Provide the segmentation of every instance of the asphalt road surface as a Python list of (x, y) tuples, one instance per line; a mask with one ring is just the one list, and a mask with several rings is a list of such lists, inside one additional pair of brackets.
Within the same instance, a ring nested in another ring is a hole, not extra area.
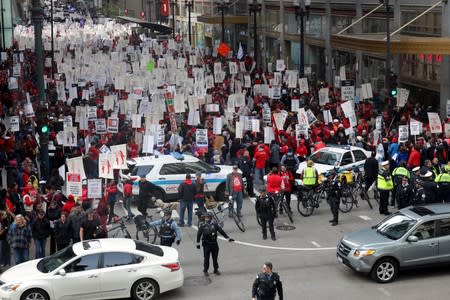
[[(378, 215), (378, 206), (371, 210), (365, 202), (346, 214), (340, 213), (339, 225), (335, 227), (330, 226), (331, 212), (325, 200), (311, 217), (302, 217), (294, 208), (294, 230), (288, 231), (276, 230), (277, 240), (262, 240), (261, 230), (256, 221), (252, 199), (245, 198), (243, 210), (244, 220), (247, 230), (243, 234), (237, 227), (232, 219), (226, 217), (224, 228), (228, 235), (236, 240), (235, 244), (220, 239), (219, 265), (222, 276), (211, 275), (207, 278), (203, 277), (202, 267), (203, 259), (202, 250), (196, 250), (196, 237), (197, 231), (195, 226), (182, 228), (182, 243), (178, 246), (174, 245), (179, 251), (186, 282), (182, 288), (163, 294), (160, 299), (168, 300), (193, 299), (223, 300), (228, 299), (251, 299), (251, 286), (257, 273), (261, 271), (264, 261), (272, 261), (274, 270), (280, 274), (283, 283), (285, 299), (424, 299), (440, 299), (448, 295), (449, 289), (446, 285), (450, 279), (450, 269), (444, 267), (414, 271), (401, 272), (397, 281), (389, 284), (377, 284), (368, 277), (357, 273), (342, 265), (336, 259), (335, 248), (341, 237), (351, 231), (376, 224), (385, 216)], [(288, 224), (288, 219), (282, 216), (275, 221), (275, 226)], [(133, 235), (135, 231), (134, 224), (128, 226)], [(123, 211), (119, 206), (116, 210), (120, 215)], [(297, 202), (293, 201), (293, 209)], [(391, 211), (396, 210), (390, 207)]]

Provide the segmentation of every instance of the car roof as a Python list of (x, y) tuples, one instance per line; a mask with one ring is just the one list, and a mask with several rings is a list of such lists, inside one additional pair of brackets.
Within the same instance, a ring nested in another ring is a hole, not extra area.
[(152, 165), (160, 163), (169, 163), (190, 162), (195, 162), (199, 161), (199, 159), (193, 156), (189, 155), (184, 155), (178, 154), (180, 155), (167, 155), (151, 156), (147, 156), (139, 157), (126, 161), (130, 165), (134, 165), (138, 166), (143, 165)]
[(339, 153), (344, 153), (350, 150), (361, 150), (366, 153), (367, 151), (362, 148), (353, 146), (343, 145), (327, 145), (327, 146), (318, 150), (317, 152), (326, 150)]
[(402, 209), (401, 212), (407, 215), (416, 219), (431, 217), (438, 215), (450, 214), (450, 206), (447, 204), (443, 204), (440, 203), (436, 204), (432, 204), (424, 205), (412, 206)]
[(77, 256), (90, 253), (95, 253), (109, 251), (107, 252), (116, 251), (127, 251), (136, 250), (136, 244), (133, 239), (117, 238), (112, 239), (96, 239), (78, 242), (73, 245), (72, 248), (74, 252)]

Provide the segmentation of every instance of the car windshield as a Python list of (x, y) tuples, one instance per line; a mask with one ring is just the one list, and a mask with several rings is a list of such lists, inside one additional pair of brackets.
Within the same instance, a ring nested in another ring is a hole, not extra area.
[(49, 273), (53, 271), (62, 265), (76, 256), (72, 249), (72, 245), (67, 247), (57, 252), (50, 256), (44, 258), (37, 264), (37, 268), (40, 272), (45, 273)]
[(331, 165), (335, 165), (336, 162), (340, 162), (342, 154), (337, 152), (329, 151), (331, 150), (328, 150), (324, 151), (320, 151), (315, 153), (310, 156), (310, 160), (311, 160), (315, 163), (320, 164)]
[(384, 220), (374, 227), (378, 233), (390, 239), (395, 240), (399, 239), (411, 229), (417, 222), (417, 221), (411, 218), (400, 213), (397, 213), (390, 216)]

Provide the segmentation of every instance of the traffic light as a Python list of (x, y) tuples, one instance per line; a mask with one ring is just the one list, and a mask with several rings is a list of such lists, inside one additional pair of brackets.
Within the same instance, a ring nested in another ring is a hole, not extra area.
[(390, 93), (392, 97), (396, 97), (398, 93), (397, 89), (398, 85), (397, 79), (398, 79), (396, 74), (392, 72), (390, 74)]
[(40, 125), (39, 129), (39, 133), (44, 134), (48, 134), (49, 132), (49, 127), (47, 123), (44, 123)]

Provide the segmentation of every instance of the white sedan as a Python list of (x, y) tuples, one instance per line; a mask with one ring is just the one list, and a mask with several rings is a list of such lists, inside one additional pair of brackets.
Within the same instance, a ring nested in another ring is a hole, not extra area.
[(83, 241), (67, 247), (47, 257), (26, 262), (13, 267), (0, 275), (0, 299), (23, 300), (69, 300), (80, 299), (87, 300), (104, 299), (131, 298), (135, 300), (147, 300), (154, 299), (161, 293), (183, 286), (184, 277), (177, 250), (169, 247), (151, 245), (147, 243), (130, 239), (100, 239)]

